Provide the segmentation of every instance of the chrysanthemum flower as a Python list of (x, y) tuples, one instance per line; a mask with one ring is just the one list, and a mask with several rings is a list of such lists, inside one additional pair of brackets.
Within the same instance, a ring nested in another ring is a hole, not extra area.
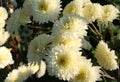
[(21, 9), (18, 9), (14, 11), (9, 19), (8, 19), (6, 28), (8, 32), (9, 31), (11, 34), (15, 31), (17, 33), (18, 33), (18, 29), (20, 25), (18, 21), (19, 21), (20, 13)]
[(45, 75), (46, 71), (46, 63), (42, 60), (41, 60), (38, 72), (37, 73), (37, 77), (40, 78), (44, 75)]
[(32, 3), (32, 12), (33, 18), (36, 22), (43, 23), (47, 23), (49, 21), (53, 22), (54, 21), (57, 19), (60, 13), (61, 8), (59, 7), (61, 7), (60, 2), (61, 4), (60, 0), (51, 0), (53, 1), (47, 0), (33, 0)]
[(6, 9), (4, 7), (0, 7), (0, 21), (6, 20), (8, 18), (8, 14)]
[(75, 38), (79, 38), (77, 37), (83, 38), (81, 37), (86, 36), (87, 32), (85, 31), (88, 29), (87, 26), (87, 21), (83, 18), (78, 15), (68, 14), (69, 15), (65, 15), (61, 18), (59, 19), (61, 20), (57, 20), (54, 24), (52, 31), (52, 35), (58, 37), (60, 36), (70, 38), (68, 39)]
[(3, 20), (4, 21), (0, 21), (0, 29), (3, 29), (4, 25), (5, 27), (6, 22)]
[(1, 47), (0, 48), (0, 69), (5, 67), (10, 64), (13, 64), (14, 62), (12, 58), (12, 54), (11, 54), (9, 49), (3, 46)]
[(103, 13), (101, 13), (101, 18), (98, 19), (101, 20), (101, 21), (106, 23), (111, 22), (118, 17), (120, 12), (115, 6), (111, 5), (107, 5), (103, 6)]
[(74, 50), (74, 48), (66, 46), (59, 45), (55, 47), (54, 47), (49, 51), (48, 52), (48, 56), (46, 56), (47, 68), (49, 75), (57, 77), (62, 80), (70, 80), (70, 78), (72, 78), (78, 73), (79, 69), (80, 60), (81, 56), (80, 57), (81, 53), (81, 52)]
[(4, 30), (6, 29), (0, 29), (0, 45), (3, 45), (8, 39), (10, 35), (7, 31)]
[(18, 31), (18, 30), (20, 26), (21, 25), (25, 25), (23, 24), (29, 23), (30, 17), (30, 16), (25, 13), (27, 12), (22, 9), (16, 9), (12, 14), (10, 18), (8, 19), (6, 28), (7, 28), (8, 31), (12, 34), (14, 31), (17, 35)]
[(84, 62), (80, 65), (79, 72), (75, 77), (75, 78), (70, 80), (70, 82), (95, 82), (101, 80), (100, 75), (100, 67), (98, 66), (92, 66), (92, 63), (88, 60), (84, 59), (86, 60), (81, 61)]
[(93, 22), (101, 16), (101, 14), (102, 10), (103, 12), (102, 7), (101, 5), (97, 3), (92, 3), (94, 4), (89, 4), (84, 7), (83, 12), (83, 17), (85, 17), (89, 22)]
[(91, 1), (89, 0), (74, 0), (69, 3), (67, 5), (63, 11), (63, 15), (68, 14), (76, 14), (82, 16), (83, 16), (83, 9), (87, 4), (91, 4)]
[(28, 64), (28, 66), (23, 65), (19, 67), (17, 68), (19, 69), (14, 69), (13, 71), (9, 73), (5, 80), (5, 82), (22, 82), (26, 80), (27, 78), (33, 74), (34, 74), (38, 71), (39, 67), (38, 64)]
[(98, 43), (95, 53), (95, 57), (97, 58), (97, 62), (104, 68), (107, 70), (114, 70), (118, 68), (117, 61), (116, 62), (117, 56), (116, 57), (115, 52), (116, 51), (112, 50), (109, 49), (107, 44), (102, 40)]
[(49, 35), (45, 34), (40, 34), (42, 35), (39, 35), (33, 39), (30, 43), (28, 50), (28, 52), (27, 57), (29, 62), (34, 62), (32, 61), (40, 62), (43, 57), (44, 57), (45, 53), (44, 54), (47, 44), (49, 44), (51, 41), (51, 37)]

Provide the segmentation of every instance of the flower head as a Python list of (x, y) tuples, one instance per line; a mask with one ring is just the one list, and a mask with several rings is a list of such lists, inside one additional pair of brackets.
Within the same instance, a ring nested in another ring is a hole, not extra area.
[(82, 16), (83, 16), (83, 9), (87, 4), (91, 4), (91, 1), (89, 0), (74, 0), (69, 3), (67, 5), (63, 11), (63, 15), (68, 14), (76, 14)]
[(6, 9), (4, 7), (0, 7), (0, 21), (6, 20), (8, 18), (8, 14)]
[(6, 27), (8, 31), (12, 34), (14, 32), (16, 33), (14, 34), (18, 34), (18, 30), (21, 24), (22, 25), (27, 24), (30, 20), (30, 15), (28, 15), (24, 9), (16, 9), (12, 14), (10, 18), (8, 19), (7, 23), (7, 27)]
[(106, 23), (111, 22), (118, 17), (120, 12), (115, 6), (111, 5), (106, 5), (104, 6), (103, 7), (103, 13), (101, 13), (101, 18), (100, 16), (99, 20)]
[(11, 54), (9, 49), (3, 46), (1, 47), (0, 48), (0, 69), (5, 67), (10, 64), (13, 64), (14, 62), (12, 58), (12, 54)]
[(90, 60), (88, 60), (84, 58), (84, 59), (81, 64), (79, 68), (79, 73), (74, 77), (76, 78), (71, 79), (70, 82), (95, 82), (99, 80), (101, 80), (100, 77), (100, 73), (99, 75), (100, 71), (100, 67), (98, 66), (92, 66), (92, 62), (91, 64)]
[(51, 42), (51, 37), (49, 35), (45, 34), (40, 34), (42, 35), (39, 35), (33, 39), (30, 43), (28, 50), (28, 52), (27, 57), (29, 62), (34, 62), (32, 61), (40, 62), (42, 58), (43, 58), (45, 53), (44, 54), (47, 44)]
[(89, 22), (93, 22), (101, 16), (101, 14), (102, 10), (103, 12), (102, 7), (101, 5), (97, 3), (92, 3), (94, 4), (89, 4), (84, 7), (83, 12), (83, 17), (85, 17)]
[(65, 15), (61, 18), (59, 19), (61, 20), (57, 20), (54, 24), (52, 31), (52, 35), (56, 37), (60, 37), (59, 36), (70, 38), (68, 39), (74, 38), (74, 39), (79, 37), (83, 38), (81, 37), (86, 36), (87, 32), (86, 31), (87, 28), (88, 30), (87, 25), (87, 21), (83, 18), (78, 15), (68, 14), (66, 15)]
[(114, 70), (118, 68), (117, 61), (116, 62), (117, 56), (116, 57), (115, 52), (116, 51), (112, 50), (109, 49), (107, 44), (102, 40), (98, 43), (95, 53), (95, 57), (97, 58), (97, 62), (104, 68), (108, 70)]
[(33, 0), (32, 3), (32, 11), (33, 19), (37, 22), (42, 23), (46, 23), (50, 21), (52, 22), (56, 20), (58, 17), (61, 9), (60, 6), (61, 8), (60, 2), (61, 4), (60, 0), (51, 0), (53, 1), (47, 0)]
[(21, 9), (18, 9), (14, 11), (9, 19), (8, 19), (6, 28), (7, 30), (7, 32), (8, 30), (10, 34), (11, 32), (11, 34), (15, 31), (17, 33), (18, 33), (18, 29), (20, 25), (18, 21), (19, 21), (20, 13)]
[(48, 56), (46, 57), (47, 67), (47, 68), (49, 75), (58, 77), (59, 79), (64, 80), (70, 80), (70, 78), (72, 78), (78, 73), (80, 61), (81, 55), (80, 57), (81, 53), (81, 52), (74, 50), (74, 48), (66, 46), (59, 45), (59, 46), (54, 47), (48, 52)]

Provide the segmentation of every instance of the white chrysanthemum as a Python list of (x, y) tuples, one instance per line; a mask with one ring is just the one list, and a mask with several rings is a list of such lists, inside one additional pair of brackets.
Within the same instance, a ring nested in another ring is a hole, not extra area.
[(111, 5), (107, 5), (103, 6), (103, 13), (101, 14), (101, 18), (98, 19), (101, 20), (103, 22), (108, 23), (106, 22), (111, 22), (118, 17), (120, 12), (115, 6)]
[(44, 57), (45, 53), (44, 53), (48, 43), (50, 43), (52, 38), (48, 35), (46, 34), (43, 34), (39, 35), (33, 39), (30, 43), (28, 50), (28, 52), (27, 57), (29, 62), (34, 62), (32, 61), (40, 62), (43, 57)]
[(81, 37), (82, 39), (82, 37), (87, 35), (86, 29), (87, 30), (88, 29), (87, 26), (87, 21), (78, 15), (67, 14), (69, 15), (65, 15), (54, 23), (54, 26), (52, 30), (52, 35), (56, 37), (61, 36), (64, 38), (65, 37), (70, 38), (68, 39), (75, 38)]
[(23, 24), (29, 23), (30, 17), (31, 16), (27, 15), (25, 10), (21, 9), (18, 9), (14, 11), (11, 16), (8, 20), (7, 23), (7, 27), (6, 27), (8, 31), (12, 34), (14, 31), (17, 35), (18, 32), (18, 28), (19, 30), (20, 25), (25, 25)]
[(37, 73), (37, 77), (40, 78), (45, 75), (46, 71), (46, 64), (42, 59), (41, 61), (38, 72)]
[(80, 57), (81, 53), (81, 52), (75, 50), (74, 48), (60, 45), (59, 47), (59, 45), (57, 46), (52, 48), (51, 51), (48, 52), (48, 56), (46, 56), (47, 68), (49, 75), (57, 77), (62, 80), (70, 80), (70, 78), (72, 78), (78, 73), (79, 69), (80, 60), (81, 56)]
[(0, 29), (0, 45), (3, 45), (8, 39), (10, 35), (7, 31), (4, 30), (6, 29)]
[(4, 21), (0, 21), (0, 29), (3, 29), (4, 25), (5, 27), (6, 22), (3, 20)]
[[(90, 61), (86, 60), (85, 61), (84, 60), (82, 61), (83, 63), (80, 65), (79, 72), (75, 77), (75, 78), (70, 80), (70, 82), (95, 82), (102, 79), (100, 78), (100, 67), (99, 66), (94, 66), (92, 67), (92, 65)], [(84, 61), (84, 62), (83, 61)]]
[(32, 11), (33, 19), (37, 22), (41, 23), (45, 23), (46, 22), (47, 23), (49, 21), (53, 22), (54, 21), (57, 19), (60, 13), (61, 8), (59, 7), (61, 7), (60, 2), (61, 4), (60, 0), (51, 0), (53, 1), (47, 0), (33, 0), (32, 3)]
[(8, 18), (8, 14), (6, 9), (4, 7), (0, 7), (0, 21), (3, 21), (7, 19)]
[(117, 56), (115, 55), (115, 51), (114, 50), (110, 50), (108, 47), (108, 46), (105, 42), (101, 40), (98, 44), (95, 52), (95, 57), (97, 58), (97, 62), (104, 68), (108, 70), (114, 70), (118, 68), (117, 61), (116, 62)]
[(28, 64), (28, 66), (23, 65), (18, 68), (19, 69), (14, 69), (13, 71), (9, 73), (5, 80), (5, 82), (22, 82), (26, 80), (27, 78), (33, 74), (34, 74), (38, 71), (39, 67), (38, 64)]
[(82, 16), (83, 16), (83, 9), (87, 4), (91, 4), (91, 1), (89, 0), (74, 0), (69, 3), (67, 5), (64, 9), (63, 11), (63, 15), (68, 14), (76, 14)]
[(85, 17), (89, 22), (93, 22), (100, 17), (102, 12), (103, 12), (102, 7), (101, 5), (97, 3), (92, 3), (94, 4), (89, 4), (84, 7), (83, 12), (83, 17)]
[(11, 54), (9, 49), (3, 46), (4, 47), (0, 47), (0, 68), (3, 68), (10, 64), (13, 64), (14, 62), (12, 58), (12, 54)]
[(8, 19), (6, 28), (7, 30), (8, 31), (12, 34), (15, 30), (16, 34), (18, 31), (18, 27), (19, 29), (20, 25), (18, 21), (19, 21), (20, 13), (21, 9), (18, 9), (14, 11), (9, 19)]

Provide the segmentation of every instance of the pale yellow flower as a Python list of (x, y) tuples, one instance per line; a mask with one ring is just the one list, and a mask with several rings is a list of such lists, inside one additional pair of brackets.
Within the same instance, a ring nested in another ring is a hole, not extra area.
[(83, 9), (87, 4), (91, 4), (91, 1), (89, 0), (74, 0), (72, 1), (66, 5), (66, 6), (63, 11), (63, 15), (68, 14), (76, 14), (82, 16), (83, 16)]
[(101, 13), (101, 18), (100, 16), (99, 20), (106, 23), (111, 22), (118, 17), (120, 12), (115, 6), (111, 5), (106, 5), (104, 6), (103, 7), (103, 13)]
[(76, 74), (76, 75), (72, 80), (71, 78), (70, 82), (95, 82), (101, 80), (100, 75), (100, 67), (98, 66), (92, 66), (91, 60), (87, 59), (84, 57), (83, 57), (80, 65), (78, 74)]
[(42, 23), (46, 23), (50, 21), (51, 22), (55, 21), (58, 17), (60, 13), (61, 7), (60, 3), (61, 4), (60, 0), (51, 0), (53, 1), (49, 0), (32, 0), (31, 5), (32, 3), (32, 13), (33, 19), (37, 22), (39, 22), (39, 24)]
[(27, 57), (29, 62), (41, 62), (41, 60), (44, 56), (45, 55), (45, 51), (47, 44), (49, 44), (50, 43), (52, 38), (48, 35), (46, 34), (43, 34), (39, 35), (33, 39), (30, 43), (29, 47), (28, 48), (28, 52)]
[(85, 17), (89, 22), (93, 22), (99, 18), (100, 18), (101, 14), (103, 10), (102, 11), (102, 6), (101, 5), (97, 3), (92, 3), (94, 4), (89, 4), (84, 7), (83, 12), (83, 17)]
[(52, 35), (56, 37), (59, 37), (60, 36), (64, 38), (65, 37), (71, 39), (72, 37), (72, 39), (80, 37), (81, 38), (82, 38), (87, 35), (87, 31), (85, 30), (89, 29), (87, 27), (87, 21), (83, 18), (78, 15), (70, 14), (66, 14), (68, 15), (65, 15), (55, 22), (53, 27), (52, 30)]
[(12, 58), (12, 55), (9, 49), (3, 46), (1, 47), (0, 48), (0, 69), (3, 68), (5, 68), (7, 65), (15, 63), (14, 62)]
[(52, 47), (52, 49), (48, 52), (48, 56), (46, 56), (47, 68), (49, 75), (54, 76), (62, 80), (68, 80), (68, 81), (72, 78), (74, 78), (76, 74), (77, 74), (79, 70), (79, 66), (81, 61), (80, 62), (81, 56), (80, 57), (81, 53), (81, 52), (75, 50), (74, 48), (66, 46), (58, 45), (59, 46)]
[(98, 63), (100, 64), (98, 65), (100, 65), (107, 70), (114, 70), (118, 68), (117, 61), (116, 62), (117, 56), (116, 57), (115, 52), (116, 51), (112, 50), (109, 49), (107, 44), (102, 40), (98, 43), (98, 44), (96, 48), (95, 55), (96, 58)]

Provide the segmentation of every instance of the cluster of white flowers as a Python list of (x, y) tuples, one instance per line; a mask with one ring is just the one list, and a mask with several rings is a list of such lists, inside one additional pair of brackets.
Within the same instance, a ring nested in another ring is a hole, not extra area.
[(47, 0), (25, 0), (24, 5), (23, 3), (23, 8), (16, 9), (12, 14), (10, 18), (9, 18), (7, 23), (7, 27), (6, 27), (8, 31), (12, 34), (14, 31), (16, 35), (17, 33), (18, 35), (18, 30), (21, 24), (22, 25), (26, 24), (32, 21), (30, 21), (30, 16), (33, 16), (33, 19), (37, 22), (39, 22), (39, 24), (44, 23), (46, 23), (50, 21), (50, 22), (54, 22), (58, 17), (60, 13), (61, 9), (61, 5), (59, 4), (61, 4), (60, 0), (51, 0), (53, 1)]
[(69, 13), (76, 14), (82, 16), (88, 20), (90, 22), (94, 22), (95, 20), (99, 20), (103, 22), (104, 23), (112, 22), (113, 20), (117, 18), (120, 12), (119, 11), (115, 6), (111, 5), (105, 5), (103, 6), (98, 3), (93, 3), (89, 0), (74, 0), (70, 2), (70, 3), (66, 5), (65, 9), (63, 11), (64, 16), (66, 14), (71, 14)]
[(6, 66), (14, 63), (12, 56), (12, 55), (9, 49), (4, 46), (1, 46), (5, 44), (8, 39), (10, 35), (6, 30), (5, 32), (5, 28), (4, 28), (6, 23), (7, 17), (8, 19), (8, 14), (6, 8), (5, 8), (1, 6), (0, 9), (0, 69), (2, 69), (6, 67)]
[[(54, 76), (62, 80), (66, 80), (69, 81), (77, 78), (76, 77), (78, 74), (79, 76), (79, 80), (82, 82), (94, 82), (100, 79), (100, 70), (98, 66), (95, 67), (90, 64), (92, 64), (91, 61), (87, 60), (85, 57), (81, 56), (82, 52), (80, 51), (82, 47), (82, 44), (81, 39), (85, 37), (84, 36), (88, 35), (87, 34), (87, 21), (85, 21), (85, 19), (77, 15), (73, 14), (67, 14), (69, 15), (65, 15), (55, 22), (52, 30), (52, 34), (51, 34), (53, 38), (53, 42), (51, 46), (51, 50), (49, 50), (46, 57), (47, 67), (47, 68), (49, 75)], [(83, 65), (85, 65), (88, 64), (88, 68), (86, 67), (85, 71), (83, 67)], [(90, 77), (94, 76), (95, 75), (97, 76), (93, 79)], [(83, 74), (84, 72), (84, 76), (81, 74), (81, 70)], [(90, 73), (85, 73), (88, 72)]]
[[(28, 64), (29, 65), (23, 65), (18, 67), (18, 69), (15, 69), (11, 72), (8, 75), (4, 81), (7, 82), (22, 82), (26, 80), (31, 75), (36, 73), (37, 77), (40, 78), (46, 73), (46, 68), (50, 76), (54, 76), (61, 80), (72, 82), (95, 82), (101, 80), (100, 70), (101, 66), (107, 70), (114, 70), (118, 68), (117, 62), (116, 61), (117, 57), (114, 50), (110, 50), (107, 45), (104, 41), (100, 41), (97, 46), (95, 52), (95, 56), (100, 66), (93, 66), (93, 65), (90, 59), (88, 59), (84, 56), (82, 56), (82, 48), (90, 50), (92, 47), (88, 41), (84, 38), (87, 36), (88, 24), (97, 20), (101, 21), (106, 23), (111, 22), (118, 17), (119, 11), (115, 6), (111, 5), (107, 5), (103, 6), (98, 3), (93, 3), (89, 0), (74, 0), (67, 4), (62, 13), (63, 15), (62, 17), (58, 19), (61, 10), (61, 1), (59, 0), (25, 0), (23, 4), (22, 8), (17, 9), (12, 13), (11, 13), (10, 17), (7, 21), (7, 25), (6, 27), (7, 31), (3, 28), (6, 24), (5, 20), (8, 18), (8, 14), (5, 8), (1, 7), (0, 8), (0, 46), (4, 44), (6, 42), (10, 35), (9, 33), (13, 33), (18, 34), (18, 30), (21, 25), (24, 25), (28, 23), (35, 22), (38, 24), (48, 23), (49, 22), (53, 22), (53, 27), (51, 30), (51, 34), (41, 34), (37, 36), (29, 43), (27, 56)], [(4, 47), (0, 47), (0, 69), (5, 67), (10, 64), (13, 64), (14, 62), (12, 58), (12, 53), (11, 55), (10, 50), (3, 46)], [(14, 5), (18, 5), (14, 2), (13, 1)], [(29, 18), (32, 16), (32, 20)]]

